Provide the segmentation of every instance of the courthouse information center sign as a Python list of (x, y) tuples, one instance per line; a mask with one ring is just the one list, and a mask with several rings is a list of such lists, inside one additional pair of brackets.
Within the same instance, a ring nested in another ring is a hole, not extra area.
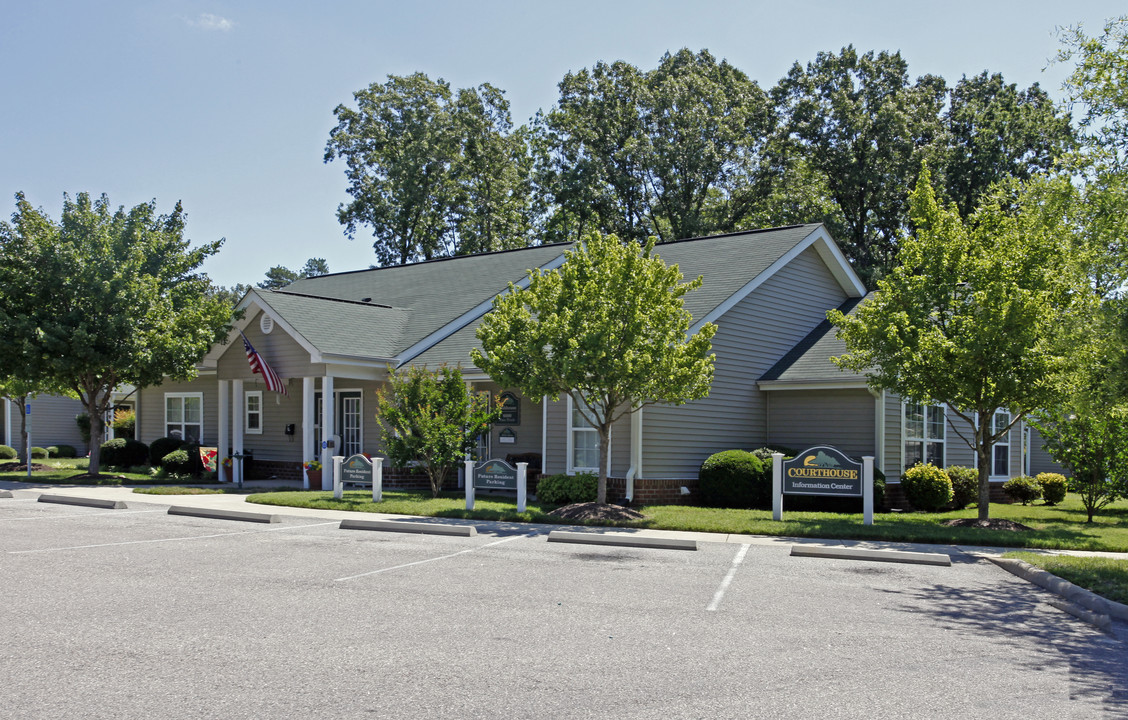
[(827, 446), (816, 446), (783, 463), (783, 494), (823, 495), (861, 497), (863, 493), (862, 472), (863, 468), (862, 463), (855, 462), (833, 447)]
[(826, 445), (812, 447), (798, 454), (793, 459), (785, 461), (782, 453), (772, 453), (772, 492), (773, 520), (782, 521), (784, 494), (791, 494), (863, 497), (863, 521), (865, 525), (873, 525), (873, 478), (874, 456), (864, 456), (861, 463), (857, 463), (835, 448)]

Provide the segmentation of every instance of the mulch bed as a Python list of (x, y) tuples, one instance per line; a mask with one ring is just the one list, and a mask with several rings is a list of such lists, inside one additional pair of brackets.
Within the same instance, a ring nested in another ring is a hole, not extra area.
[[(9, 463), (0, 464), (0, 472), (26, 472), (27, 466), (18, 462), (7, 462)], [(41, 464), (33, 463), (31, 467), (33, 472), (42, 471), (53, 471), (58, 469), (56, 468)]]
[(635, 510), (617, 505), (589, 502), (567, 505), (547, 513), (549, 516), (566, 520), (630, 521), (644, 519), (644, 515)]
[(1017, 532), (1034, 530), (1033, 528), (1011, 520), (992, 518), (986, 520), (972, 519), (964, 518), (966, 519), (954, 519), (943, 522), (943, 525), (951, 527), (969, 527)]

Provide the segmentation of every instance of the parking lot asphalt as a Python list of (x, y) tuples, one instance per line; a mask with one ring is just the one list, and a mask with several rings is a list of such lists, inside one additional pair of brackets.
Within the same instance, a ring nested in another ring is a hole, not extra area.
[[(975, 552), (953, 551), (951, 567), (883, 564), (789, 556), (790, 540), (709, 536), (696, 552), (547, 543), (548, 527), (484, 524), (473, 538), (339, 530), (339, 513), (246, 505), (239, 496), (128, 496), (129, 509), (113, 510), (36, 502), (41, 491), (16, 488), (11, 499), (0, 500), (0, 587), (4, 587), (0, 704), (11, 717), (415, 717), (918, 718), (987, 714), (997, 718), (1128, 716), (1127, 632), (1101, 632), (1050, 605), (1052, 596), (982, 560)], [(267, 525), (166, 514), (190, 498), (195, 502), (240, 502), (239, 509), (284, 513), (281, 522)], [(67, 493), (111, 498), (116, 488), (66, 488)]]

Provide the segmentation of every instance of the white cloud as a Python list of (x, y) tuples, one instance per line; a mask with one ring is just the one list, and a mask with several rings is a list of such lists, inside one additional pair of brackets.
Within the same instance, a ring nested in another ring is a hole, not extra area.
[(205, 30), (226, 32), (232, 30), (235, 24), (234, 22), (226, 18), (210, 13), (202, 13), (194, 20), (187, 21), (191, 25)]

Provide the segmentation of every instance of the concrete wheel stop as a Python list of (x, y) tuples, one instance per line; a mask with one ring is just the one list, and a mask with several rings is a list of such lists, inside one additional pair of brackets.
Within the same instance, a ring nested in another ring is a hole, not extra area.
[(812, 545), (793, 545), (790, 554), (794, 557), (813, 557), (895, 563), (900, 563), (942, 566), (951, 566), (950, 556), (939, 553), (927, 553), (903, 551), (881, 550), (834, 546)]
[(450, 525), (433, 523), (406, 521), (343, 519), (339, 525), (339, 529), (363, 530), (420, 534), (427, 534), (451, 536), (472, 537), (477, 535), (476, 527), (470, 526)]
[(579, 532), (554, 530), (549, 533), (547, 541), (553, 542), (658, 549), (667, 549), (696, 551), (698, 548), (696, 540), (638, 535), (618, 532)]
[(129, 509), (125, 501), (96, 498), (90, 498), (74, 497), (62, 495), (43, 494), (39, 496), (38, 502), (73, 505), (106, 509)]

